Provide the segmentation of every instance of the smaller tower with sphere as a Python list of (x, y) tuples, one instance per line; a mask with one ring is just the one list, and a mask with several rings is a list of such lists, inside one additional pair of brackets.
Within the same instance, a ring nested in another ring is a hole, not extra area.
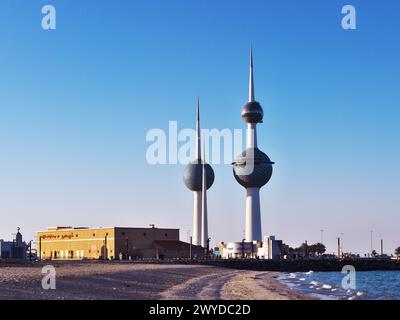
[(234, 176), (238, 183), (246, 189), (246, 211), (245, 234), (245, 238), (247, 242), (258, 241), (262, 241), (261, 215), (260, 204), (260, 188), (266, 184), (270, 179), (272, 175), (273, 163), (265, 153), (258, 149), (257, 140), (256, 125), (262, 122), (264, 114), (261, 106), (259, 102), (255, 101), (254, 92), (253, 65), (253, 61), (252, 50), (250, 50), (250, 68), (249, 91), (249, 96), (248, 103), (243, 106), (241, 116), (245, 123), (247, 123), (246, 138), (246, 150), (241, 153), (233, 163), (233, 170)]
[[(185, 168), (183, 174), (183, 181), (187, 188), (193, 191), (194, 199), (193, 228), (192, 239), (193, 237), (193, 244), (205, 247), (208, 236), (207, 209), (206, 190), (210, 188), (214, 181), (214, 172), (211, 166), (203, 160), (201, 158), (201, 148), (200, 125), (200, 108), (199, 97), (197, 103), (196, 137), (196, 159), (188, 164)], [(203, 179), (203, 172), (205, 173)]]

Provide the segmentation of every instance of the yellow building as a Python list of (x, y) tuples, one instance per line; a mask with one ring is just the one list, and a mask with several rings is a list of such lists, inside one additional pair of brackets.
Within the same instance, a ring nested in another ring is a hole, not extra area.
[(179, 240), (179, 229), (153, 228), (130, 228), (122, 227), (100, 228), (90, 228), (52, 227), (45, 231), (37, 232), (37, 241), (38, 245), (37, 250), (39, 259), (58, 259), (62, 260), (75, 259), (79, 260), (86, 259), (129, 259), (154, 258), (158, 259), (169, 258), (189, 258), (192, 251), (192, 257), (203, 257), (204, 253), (204, 249)]

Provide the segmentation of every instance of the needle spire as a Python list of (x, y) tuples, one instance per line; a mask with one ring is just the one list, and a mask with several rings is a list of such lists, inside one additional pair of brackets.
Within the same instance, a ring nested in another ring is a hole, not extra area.
[(250, 50), (250, 69), (249, 86), (249, 102), (253, 102), (254, 100), (254, 87), (253, 70), (253, 62), (252, 47)]

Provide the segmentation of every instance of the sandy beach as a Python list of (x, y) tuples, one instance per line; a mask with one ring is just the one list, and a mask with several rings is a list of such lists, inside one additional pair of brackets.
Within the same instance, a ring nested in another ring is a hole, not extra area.
[(247, 271), (195, 265), (165, 264), (108, 263), (92, 262), (51, 262), (57, 273), (55, 290), (43, 290), (41, 283), (43, 276), (41, 272), (44, 264), (35, 264), (17, 265), (1, 264), (0, 269), (0, 299), (96, 299), (119, 299), (142, 300), (155, 299), (192, 300), (196, 299), (203, 300), (211, 299), (234, 300), (281, 300), (308, 299), (309, 297), (290, 289), (276, 279), (279, 273), (271, 272)]

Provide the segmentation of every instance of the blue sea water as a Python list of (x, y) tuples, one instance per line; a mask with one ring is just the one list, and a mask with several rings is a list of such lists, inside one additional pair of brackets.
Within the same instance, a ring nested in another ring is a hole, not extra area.
[(346, 289), (342, 287), (342, 280), (347, 275), (340, 272), (311, 272), (284, 274), (278, 279), (285, 283), (294, 290), (296, 290), (316, 296), (322, 299), (364, 300), (400, 300), (400, 271), (378, 271), (356, 272), (355, 277), (355, 289)]

